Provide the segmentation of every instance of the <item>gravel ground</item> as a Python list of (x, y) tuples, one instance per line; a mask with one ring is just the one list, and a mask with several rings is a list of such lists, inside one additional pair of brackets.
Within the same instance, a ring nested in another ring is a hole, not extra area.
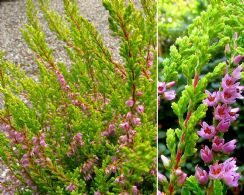
[[(0, 51), (6, 51), (6, 59), (13, 62), (21, 65), (30, 75), (34, 76), (36, 68), (33, 58), (33, 52), (28, 48), (21, 35), (20, 30), (26, 22), (25, 5), (25, 0), (0, 0)], [(119, 44), (117, 40), (111, 37), (109, 29), (107, 20), (108, 16), (107, 12), (102, 5), (102, 0), (77, 0), (79, 4), (80, 9), (80, 13), (90, 21), (94, 23), (95, 26), (102, 36), (104, 40), (106, 45), (111, 49), (113, 54), (115, 58), (118, 58), (118, 46)], [(44, 26), (44, 30), (46, 34), (47, 40), (51, 47), (56, 51), (56, 55), (58, 55), (59, 60), (66, 62), (66, 54), (63, 49), (62, 43), (56, 40), (52, 33), (48, 29), (46, 23)], [(57, 11), (62, 12), (62, 0), (51, 0), (51, 6), (57, 10)], [(6, 169), (0, 162), (0, 182), (5, 178), (6, 180)], [(0, 96), (0, 106), (2, 101)], [(40, 17), (42, 16), (40, 13)]]

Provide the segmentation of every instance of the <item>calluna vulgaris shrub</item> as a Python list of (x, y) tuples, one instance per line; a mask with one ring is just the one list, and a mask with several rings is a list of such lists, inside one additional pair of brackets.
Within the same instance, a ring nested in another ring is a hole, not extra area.
[[(172, 156), (161, 155), (161, 159), (165, 170), (164, 174), (158, 173), (160, 194), (183, 194), (187, 195), (193, 194), (202, 195), (200, 194), (217, 195), (226, 194), (228, 189), (233, 187), (237, 187), (241, 175), (238, 171), (237, 162), (236, 158), (231, 155), (236, 146), (238, 139), (228, 140), (225, 139), (232, 122), (237, 121), (239, 109), (235, 104), (238, 99), (243, 99), (242, 92), (244, 88), (240, 83), (243, 76), (243, 65), (242, 60), (244, 55), (243, 40), (243, 6), (241, 1), (229, 0), (217, 1), (210, 1), (207, 10), (202, 12), (189, 27), (188, 31), (188, 35), (177, 39), (176, 44), (170, 48), (170, 57), (163, 60), (163, 82), (159, 82), (158, 88), (158, 92), (162, 100), (169, 100), (173, 101), (176, 97), (176, 102), (172, 102), (172, 108), (178, 119), (178, 128), (174, 129), (168, 129), (166, 135), (166, 144)], [(182, 168), (185, 162), (193, 160), (193, 157), (200, 158), (203, 163), (196, 166), (194, 175), (186, 175), (188, 171)], [(177, 86), (178, 78), (185, 78), (185, 87), (178, 98), (172, 86)], [(221, 48), (225, 57), (221, 62), (214, 61), (218, 52)], [(215, 63), (212, 70), (204, 74), (207, 63)], [(219, 82), (213, 91), (208, 90), (212, 82)], [(204, 141), (201, 150), (197, 151), (197, 141)], [(206, 121), (205, 119), (207, 111), (211, 116), (211, 121)]]
[[(19, 67), (1, 58), (0, 65), (0, 90), (4, 100), (4, 106), (0, 112), (1, 129), (0, 134), (0, 155), (1, 163), (7, 167), (7, 179), (0, 183), (0, 189), (1, 193), (32, 194), (149, 194), (155, 193), (156, 183), (156, 109), (157, 105), (156, 96), (156, 59), (155, 55), (156, 39), (156, 2), (152, 0), (141, 0), (141, 4), (135, 7), (134, 3), (121, 0), (103, 0), (103, 4), (108, 11), (110, 28), (114, 36), (120, 39), (120, 61), (115, 61), (112, 57), (111, 52), (104, 44), (100, 36), (92, 24), (80, 15), (75, 0), (63, 0), (64, 14), (62, 15), (49, 8), (48, 1), (40, 0), (35, 4), (31, 0), (27, 0), (27, 9), (28, 23), (22, 31), (24, 38), (29, 46), (35, 53), (38, 70), (35, 78), (30, 77)], [(55, 58), (55, 51), (48, 45), (38, 17), (40, 11), (44, 14), (50, 29), (63, 44), (71, 63), (69, 68)]]

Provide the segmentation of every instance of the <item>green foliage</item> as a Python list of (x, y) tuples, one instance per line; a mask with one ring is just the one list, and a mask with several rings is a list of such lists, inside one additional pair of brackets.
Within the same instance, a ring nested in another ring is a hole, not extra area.
[[(117, 194), (125, 192), (131, 193), (134, 185), (143, 194), (155, 194), (156, 186), (155, 170), (156, 146), (155, 138), (156, 134), (156, 60), (154, 60), (152, 69), (148, 66), (149, 56), (151, 52), (155, 57), (156, 37), (156, 2), (152, 0), (141, 0), (141, 8), (137, 8), (131, 0), (128, 4), (123, 0), (104, 0), (103, 4), (109, 13), (109, 22), (113, 35), (120, 39), (120, 61), (113, 60), (112, 53), (104, 43), (102, 38), (92, 23), (79, 14), (78, 6), (75, 0), (63, 0), (64, 6), (64, 11), (63, 15), (50, 8), (48, 0), (38, 0), (35, 4), (31, 0), (27, 0), (27, 9), (28, 23), (22, 31), (23, 37), (31, 49), (35, 52), (38, 69), (35, 78), (26, 74), (21, 68), (3, 59), (0, 54), (0, 91), (4, 99), (4, 106), (0, 112), (1, 129), (6, 129), (0, 131), (0, 156), (2, 161), (12, 172), (20, 185), (16, 186), (16, 194), (86, 194), (93, 194), (97, 192), (104, 194)], [(48, 44), (41, 24), (38, 17), (43, 12), (50, 29), (58, 40), (62, 41), (69, 58), (71, 66), (57, 60), (55, 51)], [(10, 131), (24, 138), (17, 141), (9, 135)], [(125, 102), (131, 98), (135, 103), (132, 107), (126, 106)], [(140, 113), (135, 109), (139, 105), (143, 105), (145, 109), (144, 113)], [(120, 127), (125, 122), (129, 123), (130, 129), (125, 130)], [(138, 118), (142, 124), (133, 124), (133, 118)], [(114, 125), (114, 133), (108, 133), (110, 125)], [(128, 112), (132, 112), (132, 118), (125, 117)], [(28, 161), (23, 160), (24, 154), (28, 155)], [(123, 177), (123, 181), (119, 181), (119, 177)], [(78, 135), (82, 136), (79, 143)], [(150, 69), (151, 75), (147, 74)], [(142, 95), (137, 94), (142, 91)]]
[(213, 195), (223, 195), (223, 186), (220, 180), (214, 180), (213, 183)]
[(183, 188), (182, 190), (182, 194), (185, 195), (192, 194), (192, 193), (196, 195), (204, 195), (204, 193), (196, 178), (194, 177), (196, 176), (191, 176), (187, 178)]

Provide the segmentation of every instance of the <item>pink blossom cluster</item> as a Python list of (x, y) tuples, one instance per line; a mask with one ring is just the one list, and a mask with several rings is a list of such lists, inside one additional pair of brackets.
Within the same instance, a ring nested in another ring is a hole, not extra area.
[(69, 148), (67, 154), (68, 157), (70, 157), (75, 154), (75, 151), (76, 153), (78, 147), (82, 147), (84, 144), (83, 140), (82, 139), (82, 134), (80, 133), (76, 133), (74, 136)]
[(112, 155), (111, 161), (113, 162), (109, 165), (108, 166), (105, 170), (105, 172), (107, 175), (111, 173), (111, 172), (116, 173), (116, 172), (118, 168), (116, 164), (117, 162), (117, 158), (113, 156)]
[(2, 128), (1, 128), (4, 133), (5, 133), (7, 137), (11, 142), (12, 145), (18, 144), (22, 144), (25, 140), (25, 134), (21, 132), (16, 131), (15, 129), (11, 128), (11, 126), (7, 124), (2, 124)]
[(119, 137), (119, 143), (122, 145), (127, 145), (133, 142), (133, 139), (136, 133), (137, 132), (133, 129), (137, 126), (140, 126), (141, 124), (141, 120), (140, 116), (144, 113), (144, 105), (136, 105), (133, 99), (130, 99), (124, 103), (132, 109), (134, 106), (136, 111), (133, 115), (133, 112), (131, 111), (128, 112), (125, 117), (125, 121), (119, 125), (120, 128), (124, 130), (125, 133), (126, 134)]
[(68, 93), (68, 96), (71, 100), (73, 105), (75, 105), (75, 106), (83, 108), (85, 111), (86, 107), (85, 104), (78, 100), (77, 97), (81, 95), (79, 93), (75, 93), (71, 92), (71, 89), (64, 77), (62, 73), (58, 70), (55, 70), (55, 73), (57, 77), (59, 82), (62, 89), (65, 93)]
[(115, 124), (110, 124), (107, 130), (106, 130), (102, 132), (102, 136), (109, 137), (115, 135), (115, 131), (116, 127)]
[(152, 68), (154, 60), (154, 53), (151, 51), (149, 51), (147, 56), (145, 56), (145, 59), (147, 63), (148, 68)]
[(98, 161), (98, 157), (94, 156), (96, 157), (87, 160), (83, 165), (80, 170), (81, 173), (83, 173), (85, 181), (86, 180), (87, 181), (92, 179), (92, 175), (94, 171), (94, 167), (97, 163)]
[(75, 190), (76, 190), (76, 186), (72, 183), (70, 183), (66, 188), (67, 191), (71, 192)]
[(158, 95), (159, 93), (158, 99), (158, 103), (160, 106), (160, 98), (161, 100), (160, 96), (161, 97), (165, 99), (170, 101), (171, 100), (175, 99), (176, 95), (175, 90), (168, 90), (169, 87), (169, 89), (171, 88), (175, 85), (175, 81), (173, 81), (168, 83), (162, 82), (158, 82)]
[[(227, 155), (231, 153), (236, 147), (236, 139), (226, 142), (222, 134), (227, 132), (231, 124), (231, 122), (236, 120), (238, 116), (237, 112), (239, 111), (239, 108), (232, 109), (229, 105), (235, 103), (237, 99), (243, 99), (243, 96), (241, 95), (243, 88), (238, 81), (241, 79), (241, 73), (243, 67), (239, 66), (235, 69), (234, 69), (231, 75), (227, 74), (223, 78), (221, 83), (222, 89), (221, 91), (216, 91), (212, 93), (206, 90), (206, 94), (209, 96), (203, 102), (209, 106), (214, 108), (214, 121), (216, 121), (217, 125), (210, 125), (203, 121), (202, 127), (200, 131), (198, 131), (198, 135), (205, 139), (211, 140), (212, 144), (211, 150), (207, 145), (200, 151), (200, 155), (203, 161), (207, 164), (213, 162), (216, 154), (220, 152)], [(230, 158), (219, 165), (219, 161), (215, 161), (214, 164), (209, 166), (209, 173), (196, 166), (196, 171), (195, 175), (198, 180), (200, 184), (205, 185), (208, 181), (208, 176), (212, 179), (222, 179), (229, 186), (238, 186), (238, 181), (240, 178), (240, 174), (236, 172), (237, 168), (236, 166), (236, 162), (234, 158)]]

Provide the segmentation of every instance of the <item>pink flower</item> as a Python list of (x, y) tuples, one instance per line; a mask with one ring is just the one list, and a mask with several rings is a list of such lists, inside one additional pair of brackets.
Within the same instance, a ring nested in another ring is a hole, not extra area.
[(224, 171), (223, 169), (223, 165), (222, 164), (218, 164), (218, 162), (215, 162), (214, 165), (210, 165), (209, 170), (209, 177), (213, 179), (221, 179), (223, 175)]
[(238, 55), (234, 57), (233, 62), (234, 64), (238, 64), (242, 61), (243, 57), (242, 55)]
[(236, 173), (237, 168), (238, 169), (236, 165), (236, 160), (234, 158), (230, 158), (225, 161), (224, 161), (223, 165), (223, 169), (225, 173), (223, 175), (223, 180), (228, 186), (233, 187), (237, 187), (238, 185), (238, 181), (240, 178), (240, 174), (238, 173)]
[(138, 189), (137, 186), (132, 186), (132, 195), (139, 195), (140, 194)]
[(102, 194), (98, 191), (94, 192), (94, 195), (100, 195)]
[(227, 185), (231, 187), (236, 187), (238, 186), (238, 182), (240, 178), (240, 174), (235, 172), (227, 172), (229, 173), (225, 173), (223, 176), (223, 180), (225, 183)]
[(235, 83), (236, 81), (236, 79), (232, 77), (227, 74), (226, 74), (222, 80), (222, 88), (224, 89), (229, 88), (236, 87), (240, 84), (239, 83)]
[(233, 108), (235, 109), (231, 109), (228, 114), (229, 114), (231, 121), (235, 121), (238, 117), (240, 115), (236, 113), (240, 111), (240, 108)]
[(182, 169), (177, 169), (176, 172), (176, 176), (178, 177), (178, 181), (177, 179), (179, 185), (182, 185), (185, 181), (187, 176), (188, 175), (181, 170)]
[(201, 129), (201, 130), (197, 132), (199, 136), (200, 136), (206, 139), (210, 139), (213, 138), (216, 133), (214, 126), (210, 126), (205, 122), (204, 121)]
[(176, 90), (170, 90), (165, 92), (164, 91), (164, 96), (166, 100), (171, 100), (175, 99), (176, 94), (175, 91)]
[(164, 82), (158, 82), (158, 92), (159, 94), (163, 94), (166, 90), (166, 83)]
[(205, 146), (202, 150), (201, 148), (200, 154), (202, 159), (205, 163), (209, 163), (213, 160), (213, 156), (212, 151), (207, 147), (209, 146)]
[(217, 130), (224, 133), (225, 132), (227, 132), (231, 124), (230, 118), (224, 118), (226, 119), (222, 119), (218, 124), (216, 128), (216, 130)]
[(143, 94), (144, 93), (140, 91), (136, 94), (139, 96), (142, 96)]
[(85, 145), (84, 144), (83, 140), (82, 139), (82, 134), (81, 133), (77, 133), (73, 138), (73, 140), (81, 146)]
[(126, 123), (123, 123), (119, 125), (120, 127), (121, 128), (125, 130), (129, 130), (130, 128), (130, 126), (128, 122), (124, 122)]
[(141, 124), (141, 119), (139, 118), (133, 118), (132, 124), (133, 123), (135, 125), (140, 126)]
[(206, 171), (204, 170), (203, 170), (197, 166), (195, 168), (195, 176), (200, 184), (203, 185), (205, 185), (208, 181), (208, 175)]
[(138, 113), (142, 114), (144, 111), (144, 106), (142, 105), (138, 105), (136, 109)]
[(70, 183), (66, 188), (66, 190), (71, 192), (75, 190), (76, 188), (76, 186), (72, 183)]
[(215, 136), (213, 140), (212, 146), (212, 150), (218, 152), (216, 151), (221, 151), (222, 149), (223, 144), (224, 146), (224, 139), (220, 138), (216, 136)]
[(236, 144), (237, 140), (233, 139), (235, 140), (232, 140), (224, 144), (222, 148), (223, 152), (228, 154), (229, 153), (234, 152), (232, 151), (236, 148)]
[(228, 118), (229, 116), (230, 107), (227, 106), (227, 104), (222, 104), (224, 105), (218, 105), (215, 110), (214, 113), (214, 115), (215, 119), (220, 120), (225, 119), (223, 118)]
[(135, 102), (131, 99), (129, 100), (128, 100), (125, 102), (127, 106), (132, 107), (133, 107), (134, 103)]
[(21, 163), (24, 168), (25, 166), (25, 168), (29, 166), (30, 164), (29, 156), (26, 154), (24, 154), (21, 159), (20, 162)]
[(211, 93), (207, 90), (205, 90), (205, 92), (208, 96), (207, 99), (203, 100), (203, 103), (207, 104), (209, 106), (213, 106), (217, 105), (217, 104), (219, 100), (219, 92), (215, 92)]
[(167, 181), (166, 177), (162, 174), (158, 172), (158, 181), (160, 182)]
[(128, 112), (126, 116), (127, 119), (130, 119), (132, 117), (132, 113), (130, 112)]
[(234, 104), (232, 103), (236, 102), (237, 97), (239, 99), (243, 99), (243, 96), (239, 93), (238, 93), (236, 88), (232, 87), (233, 88), (224, 88), (222, 92), (221, 93), (221, 99), (223, 103), (228, 104)]

